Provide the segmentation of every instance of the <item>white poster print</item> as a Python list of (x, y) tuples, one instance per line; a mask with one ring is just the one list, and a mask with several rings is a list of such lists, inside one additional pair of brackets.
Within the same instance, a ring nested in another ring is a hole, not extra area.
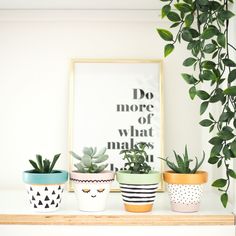
[(97, 147), (99, 148), (106, 147), (109, 158), (109, 164), (108, 169), (115, 171), (121, 169), (124, 165), (122, 157), (119, 153), (121, 150), (133, 148), (136, 143), (141, 142), (149, 143), (151, 147), (147, 150), (149, 164), (157, 170), (161, 171), (161, 161), (156, 157), (161, 156), (162, 148), (161, 111), (161, 63), (158, 61), (149, 63), (140, 61), (130, 63), (125, 61), (115, 62), (85, 62), (77, 61), (74, 66), (74, 87), (73, 116), (73, 129), (71, 150), (81, 155), (83, 147)]

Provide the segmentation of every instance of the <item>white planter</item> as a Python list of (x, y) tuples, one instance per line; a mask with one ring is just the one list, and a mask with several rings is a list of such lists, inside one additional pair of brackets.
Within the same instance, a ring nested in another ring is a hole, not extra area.
[(171, 209), (174, 211), (181, 212), (194, 212), (199, 211), (200, 204), (202, 195), (203, 194), (202, 185), (198, 184), (199, 185), (181, 184), (168, 184), (168, 190), (170, 198), (171, 205)]
[(111, 183), (113, 182), (115, 173), (113, 172), (107, 171), (103, 171), (105, 172), (97, 173), (83, 173), (73, 172), (71, 173), (70, 178), (73, 183), (78, 202), (78, 209), (82, 211), (104, 211), (106, 206), (107, 198), (110, 191)]
[(182, 212), (195, 212), (199, 211), (199, 210), (201, 199), (203, 192), (202, 188), (203, 184), (207, 182), (208, 175), (207, 172), (203, 171), (198, 171), (195, 173), (176, 173), (172, 171), (165, 171), (163, 175), (164, 179), (168, 184), (168, 190), (170, 198), (171, 208), (173, 211)]
[(56, 185), (34, 185), (26, 184), (26, 188), (30, 205), (33, 210), (37, 212), (49, 212), (56, 211), (59, 207), (61, 202), (62, 196), (62, 194), (64, 190), (64, 184)]
[(64, 189), (64, 184), (68, 178), (68, 172), (61, 170), (50, 173), (35, 173), (31, 171), (27, 171), (23, 172), (23, 179), (25, 183), (29, 202), (32, 209), (37, 212), (51, 212), (57, 210), (60, 206)]

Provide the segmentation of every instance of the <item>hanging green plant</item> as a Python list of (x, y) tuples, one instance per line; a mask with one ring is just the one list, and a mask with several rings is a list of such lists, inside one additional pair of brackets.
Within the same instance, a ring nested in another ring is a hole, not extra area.
[[(162, 8), (162, 18), (167, 17), (171, 24), (170, 28), (178, 28), (176, 35), (165, 29), (156, 29), (162, 39), (168, 42), (164, 49), (164, 57), (168, 56), (174, 49), (176, 43), (187, 42), (186, 49), (192, 54), (182, 62), (185, 67), (193, 67), (194, 74), (184, 73), (182, 75), (183, 79), (190, 85), (189, 94), (192, 101), (196, 96), (202, 101), (200, 107), (200, 114), (203, 115), (210, 104), (217, 103), (221, 104), (221, 112), (218, 116), (210, 114), (200, 122), (200, 126), (208, 127), (210, 132), (215, 133), (209, 141), (212, 147), (208, 161), (211, 164), (224, 169), (225, 175), (214, 181), (212, 186), (217, 188), (221, 193), (221, 202), (225, 208), (228, 202), (228, 193), (231, 182), (231, 180), (236, 178), (236, 173), (230, 166), (230, 162), (231, 158), (236, 158), (236, 86), (231, 85), (236, 82), (236, 63), (234, 59), (236, 48), (229, 41), (229, 25), (230, 19), (234, 16), (233, 12), (228, 9), (233, 0), (212, 1), (208, 0), (160, 0), (166, 4)], [(204, 84), (209, 85), (209, 89), (205, 90), (199, 88)]]

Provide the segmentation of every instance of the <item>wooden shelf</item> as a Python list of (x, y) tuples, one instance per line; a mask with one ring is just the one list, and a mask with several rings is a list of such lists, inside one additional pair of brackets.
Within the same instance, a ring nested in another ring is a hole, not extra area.
[(169, 210), (169, 200), (166, 193), (158, 193), (153, 211), (149, 213), (128, 213), (123, 210), (123, 205), (121, 200), (120, 193), (111, 193), (108, 201), (107, 210), (103, 212), (82, 212), (76, 210), (76, 201), (74, 193), (65, 193), (63, 200), (63, 204), (60, 210), (54, 213), (34, 213), (29, 209), (24, 191), (1, 191), (0, 198), (0, 224), (11, 224), (34, 225), (107, 225), (124, 226), (135, 225), (144, 226), (191, 225), (234, 225), (235, 218), (229, 205), (228, 209), (223, 209), (220, 204), (218, 196), (211, 193), (206, 193), (200, 211), (196, 213), (176, 213)]
[(154, 226), (181, 225), (234, 225), (234, 218), (233, 214), (225, 215), (161, 215), (99, 215), (41, 215), (12, 215), (2, 214), (0, 217), (0, 224), (11, 224), (34, 225), (114, 225), (119, 226), (130, 225)]

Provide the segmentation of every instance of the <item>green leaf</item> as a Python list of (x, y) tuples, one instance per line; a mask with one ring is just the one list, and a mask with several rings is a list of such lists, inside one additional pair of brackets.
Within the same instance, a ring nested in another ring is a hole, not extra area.
[(193, 14), (188, 14), (185, 18), (185, 25), (186, 27), (190, 27), (192, 24), (194, 20), (194, 18)]
[(37, 172), (41, 172), (41, 171), (38, 167), (36, 163), (32, 160), (29, 160), (30, 163)]
[(236, 78), (236, 69), (235, 69), (231, 71), (230, 72), (228, 76), (228, 83), (229, 83), (233, 82)]
[(219, 13), (219, 17), (223, 20), (227, 20), (234, 16), (234, 13), (228, 10), (223, 10)]
[(213, 123), (214, 122), (208, 119), (205, 119), (200, 122), (199, 123), (201, 126), (208, 127), (212, 125)]
[(41, 172), (43, 172), (43, 167), (42, 156), (38, 154), (36, 156), (36, 161), (37, 159), (38, 166)]
[(50, 168), (50, 161), (48, 159), (44, 159), (43, 162), (44, 169), (44, 173), (51, 173), (49, 172)]
[(161, 11), (162, 15), (162, 19), (163, 18), (170, 12), (171, 8), (171, 7), (168, 3), (168, 5), (163, 6)]
[(216, 75), (211, 71), (209, 70), (204, 70), (200, 76), (201, 79), (204, 80), (209, 80), (216, 81), (217, 79)]
[(222, 150), (223, 145), (222, 144), (218, 144), (218, 145), (213, 146), (211, 150), (210, 156), (212, 157), (217, 156), (219, 155), (221, 150)]
[(103, 171), (108, 165), (109, 164), (105, 164), (98, 166), (95, 172), (95, 173), (99, 173)]
[(236, 140), (234, 140), (230, 145), (231, 150), (235, 157), (236, 157)]
[[(107, 147), (104, 147), (102, 148), (98, 151), (97, 156), (104, 155), (107, 149), (105, 148)], [(127, 150), (122, 150), (125, 151)]]
[(208, 163), (212, 164), (212, 165), (216, 164), (219, 160), (219, 158), (215, 157), (211, 157), (208, 159)]
[(201, 13), (199, 16), (199, 20), (201, 24), (207, 22), (208, 18), (208, 14), (205, 12)]
[(212, 184), (213, 187), (221, 188), (225, 186), (227, 184), (227, 180), (222, 178), (220, 179), (215, 180)]
[(192, 66), (197, 60), (197, 59), (190, 57), (186, 59), (185, 59), (183, 63), (184, 66)]
[(192, 28), (187, 29), (185, 28), (187, 30), (191, 33), (192, 37), (195, 38), (199, 36), (200, 35), (198, 31)]
[(52, 162), (49, 168), (49, 173), (51, 173), (55, 165), (61, 154), (56, 154), (54, 157)]
[(206, 102), (201, 103), (200, 108), (200, 115), (202, 115), (206, 110), (208, 106), (209, 102), (205, 101)]
[(108, 155), (104, 154), (105, 155), (100, 155), (98, 158), (94, 159), (93, 160), (94, 163), (101, 163), (107, 160), (109, 157)]
[(215, 36), (216, 34), (217, 36), (218, 31), (216, 27), (209, 26), (209, 27), (204, 30), (201, 35), (201, 38), (204, 39), (209, 39)]
[(218, 43), (221, 47), (225, 48), (226, 43), (226, 39), (224, 34), (222, 33), (221, 33), (217, 36), (217, 41)]
[(83, 173), (87, 172), (86, 171), (85, 167), (80, 163), (78, 163), (73, 165), (77, 168), (78, 172)]
[(182, 73), (181, 75), (184, 80), (189, 84), (195, 84), (197, 81), (193, 76), (185, 73)]
[(188, 29), (184, 29), (182, 32), (182, 38), (184, 41), (191, 42), (193, 39), (192, 35)]
[(196, 87), (194, 86), (192, 86), (189, 90), (189, 95), (192, 100), (194, 99), (197, 93)]
[(207, 44), (206, 46), (205, 44), (204, 51), (206, 53), (213, 53), (216, 49), (216, 45), (214, 44)]
[(201, 64), (202, 67), (206, 69), (214, 69), (216, 65), (213, 61), (205, 60), (207, 61), (203, 61)]
[(83, 159), (81, 160), (84, 166), (89, 168), (90, 166), (91, 168), (92, 162), (91, 156), (87, 155), (89, 154), (83, 154), (85, 155), (81, 158)]
[(174, 45), (172, 44), (167, 44), (166, 46), (165, 44), (164, 53), (165, 58), (166, 57), (170, 54), (171, 54), (171, 53), (174, 49)]
[(230, 59), (226, 58), (222, 60), (225, 66), (232, 67), (236, 67), (236, 63)]
[(223, 153), (225, 158), (228, 159), (226, 158), (231, 158), (232, 156), (232, 154), (228, 147), (228, 145), (225, 145), (223, 149)]
[(179, 15), (175, 12), (171, 11), (173, 12), (170, 11), (167, 15), (167, 17), (170, 21), (174, 22), (178, 22), (182, 20), (181, 19)]
[(80, 161), (81, 161), (81, 157), (74, 152), (72, 151), (70, 151), (70, 154), (75, 158)]
[(177, 22), (173, 24), (169, 27), (172, 28), (179, 26), (181, 23), (181, 22)]
[(233, 138), (234, 138), (234, 134), (230, 131), (226, 130), (221, 130), (218, 134), (218, 136), (224, 140), (229, 140)]
[(225, 90), (224, 89), (224, 94), (232, 96), (236, 96), (236, 86), (233, 86), (229, 87)]
[(91, 147), (84, 147), (83, 149), (83, 153), (89, 155), (90, 157), (93, 153), (93, 148)]
[(213, 138), (209, 140), (209, 143), (213, 145), (217, 145), (222, 144), (223, 140), (221, 138), (217, 137), (213, 137)]
[(223, 193), (221, 196), (221, 200), (222, 204), (224, 207), (225, 208), (226, 208), (228, 201), (228, 194), (227, 193)]
[(230, 169), (228, 169), (228, 174), (231, 178), (236, 179), (236, 174), (234, 170)]
[(173, 5), (176, 6), (174, 7), (180, 11), (180, 12), (184, 13), (191, 12), (192, 11), (192, 7), (190, 5), (183, 3), (177, 3)]
[(208, 0), (198, 0), (198, 4), (203, 5), (208, 5), (209, 1), (208, 3)]
[(185, 3), (192, 4), (192, 0), (183, 0)]
[(209, 99), (210, 95), (206, 92), (202, 90), (198, 90), (197, 93), (197, 95), (200, 99), (205, 100)]
[(163, 29), (157, 29), (157, 31), (161, 38), (165, 40), (166, 41), (173, 41), (173, 36), (171, 32), (167, 30)]

